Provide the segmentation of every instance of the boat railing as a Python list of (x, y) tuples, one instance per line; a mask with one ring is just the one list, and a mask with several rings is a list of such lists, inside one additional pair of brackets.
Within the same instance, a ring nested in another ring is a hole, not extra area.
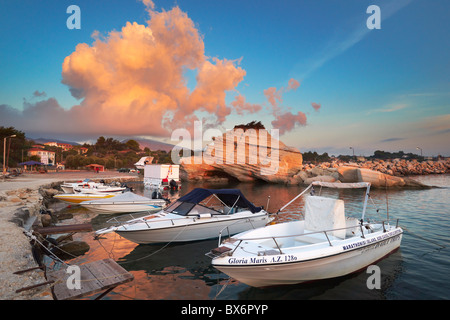
[(132, 221), (138, 219), (140, 219), (136, 217), (132, 215), (134, 214), (128, 214), (124, 215), (121, 215), (120, 218), (124, 218), (126, 217), (128, 218), (121, 220), (116, 218), (118, 218), (119, 217), (114, 217), (107, 220), (106, 223), (111, 224), (117, 227), (122, 225), (130, 221)]
[[(145, 223), (149, 230), (151, 227), (148, 222), (155, 217), (160, 217), (166, 214), (157, 214), (148, 216), (148, 214), (141, 217), (134, 218), (132, 214), (127, 214), (133, 219), (124, 221), (119, 221), (114, 217), (108, 220), (107, 223), (113, 223), (110, 221), (114, 221), (117, 223), (116, 227), (123, 227), (125, 230), (127, 225), (133, 225), (139, 223)], [(206, 213), (208, 214), (189, 215), (184, 218), (189, 218), (194, 220), (194, 221), (199, 219), (215, 217), (217, 215)], [(182, 219), (167, 218), (165, 219), (158, 219), (157, 222), (162, 223), (169, 221), (173, 226), (177, 226), (176, 222), (185, 221)], [(181, 223), (180, 226), (185, 224)], [(148, 219), (145, 218), (148, 217)]]
[[(386, 228), (387, 224), (389, 227), (389, 220), (378, 221), (380, 222), (373, 221), (375, 222), (360, 223), (356, 226), (350, 226), (346, 227), (327, 230), (316, 231), (305, 233), (287, 235), (271, 236), (267, 236), (247, 238), (243, 238), (235, 239), (239, 242), (232, 251), (227, 253), (230, 257), (234, 252), (240, 245), (244, 241), (250, 241), (270, 239), (274, 242), (279, 254), (283, 254), (282, 249), (282, 239), (287, 238), (298, 238), (305, 237), (317, 234), (324, 234), (330, 247), (333, 246), (332, 241), (330, 239), (329, 234), (335, 231), (359, 228), (361, 238), (365, 238), (365, 234), (369, 233), (366, 231), (365, 233), (364, 229), (368, 230), (372, 229), (370, 227), (376, 224), (381, 226), (383, 229), (383, 233), (387, 232)], [(219, 248), (221, 244), (221, 233), (219, 239)], [(398, 218), (396, 221), (396, 228), (398, 228)], [(229, 239), (224, 241), (230, 241), (234, 238), (229, 237)], [(352, 238), (359, 235), (355, 234)]]
[(231, 238), (230, 227), (237, 224), (242, 223), (250, 223), (252, 227), (252, 229), (255, 229), (255, 227), (252, 222), (251, 218), (248, 218), (244, 220), (239, 220), (232, 223), (226, 226), (220, 230), (219, 235), (218, 243), (220, 247), (221, 242), (222, 234), (226, 229), (228, 236), (229, 240)]

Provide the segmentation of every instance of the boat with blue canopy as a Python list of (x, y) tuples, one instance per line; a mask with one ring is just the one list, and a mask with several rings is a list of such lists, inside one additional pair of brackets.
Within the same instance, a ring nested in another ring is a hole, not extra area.
[(256, 206), (245, 197), (239, 189), (212, 189), (196, 188), (157, 213), (148, 215), (130, 220), (122, 224), (109, 227), (97, 231), (96, 235), (114, 232), (131, 241), (140, 244), (195, 241), (216, 238), (223, 229), (230, 235), (266, 225), (271, 219), (268, 212), (261, 207)]

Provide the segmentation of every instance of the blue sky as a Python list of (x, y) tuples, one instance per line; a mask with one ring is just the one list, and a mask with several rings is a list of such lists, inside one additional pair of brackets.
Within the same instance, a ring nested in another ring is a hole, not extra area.
[[(351, 146), (357, 154), (371, 155), (376, 150), (418, 152), (417, 146), (421, 147), (426, 155), (450, 155), (450, 57), (449, 22), (450, 2), (443, 0), (408, 0), (276, 1), (246, 0), (210, 1), (200, 0), (156, 1), (154, 9), (159, 12), (178, 6), (194, 23), (203, 40), (206, 57), (240, 61), (235, 63), (245, 71), (245, 76), (235, 89), (250, 103), (261, 105), (262, 109), (257, 113), (241, 115), (232, 112), (221, 125), (225, 129), (241, 123), (260, 119), (269, 130), (273, 119), (269, 104), (263, 92), (269, 87), (284, 88), (292, 78), (300, 82), (300, 88), (284, 92), (279, 106), (295, 115), (299, 110), (306, 115), (307, 125), (298, 125), (280, 137), (282, 141), (303, 151), (313, 150), (333, 154), (352, 154)], [(93, 31), (105, 35), (114, 30), (119, 31), (130, 21), (145, 25), (149, 17), (141, 1), (2, 1), (0, 5), (0, 105), (9, 106), (0, 110), (0, 126), (12, 125), (34, 137), (45, 136), (46, 128), (32, 133), (15, 118), (17, 123), (6, 123), (12, 119), (5, 114), (13, 109), (23, 112), (24, 103), (33, 104), (46, 99), (54, 98), (62, 108), (67, 110), (82, 102), (72, 96), (68, 86), (62, 83), (62, 66), (64, 59), (72, 54), (80, 43), (93, 44)], [(65, 8), (75, 3), (81, 8), (81, 30), (70, 30), (65, 26), (68, 15)], [(378, 5), (381, 10), (381, 29), (369, 30), (366, 25), (368, 5)], [(195, 71), (186, 73), (189, 88), (195, 87)], [(78, 140), (89, 138), (60, 132), (60, 138)], [(228, 91), (226, 100), (229, 105), (237, 93)], [(321, 105), (317, 112), (311, 106), (312, 101)]]

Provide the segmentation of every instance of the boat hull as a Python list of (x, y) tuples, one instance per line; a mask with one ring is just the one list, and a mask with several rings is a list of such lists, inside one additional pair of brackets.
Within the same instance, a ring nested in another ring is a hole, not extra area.
[(81, 193), (77, 194), (65, 194), (55, 195), (54, 198), (62, 201), (69, 204), (79, 204), (84, 201), (96, 200), (101, 199), (110, 198), (116, 196), (113, 194), (84, 194)]
[(234, 218), (231, 216), (224, 218), (188, 219), (179, 219), (173, 220), (173, 225), (167, 225), (163, 227), (153, 226), (146, 229), (136, 230), (125, 230), (124, 228), (114, 231), (121, 236), (133, 242), (140, 244), (178, 242), (186, 242), (217, 238), (222, 230), (230, 225), (230, 234), (234, 234), (242, 232), (249, 229), (262, 227), (269, 222), (269, 218), (268, 214), (255, 214), (251, 217)]
[(166, 202), (162, 200), (158, 202), (153, 202), (138, 204), (85, 204), (83, 203), (80, 205), (100, 214), (128, 213), (135, 212), (154, 212), (159, 211), (165, 206)]
[(347, 275), (363, 269), (388, 255), (399, 248), (402, 237), (402, 231), (399, 227), (380, 236), (362, 238), (357, 243), (343, 242), (339, 244), (335, 243), (324, 250), (322, 246), (320, 255), (311, 251), (307, 253), (295, 253), (295, 250), (286, 250), (281, 254), (261, 256), (239, 256), (223, 254), (221, 257), (213, 259), (212, 265), (220, 271), (241, 282), (254, 287), (264, 287), (278, 285), (298, 284), (304, 282), (338, 277)]

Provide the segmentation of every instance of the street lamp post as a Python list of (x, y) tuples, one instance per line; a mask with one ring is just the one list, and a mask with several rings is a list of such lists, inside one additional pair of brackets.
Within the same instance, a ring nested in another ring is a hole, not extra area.
[(5, 166), (6, 160), (6, 142), (7, 138), (13, 138), (17, 136), (15, 135), (10, 135), (12, 136), (8, 136), (4, 138), (4, 144), (3, 161), (3, 174), (6, 174), (6, 164)]
[(423, 157), (422, 152), (422, 148), (418, 147), (415, 148), (419, 150), (420, 150), (421, 154), (421, 157)]

